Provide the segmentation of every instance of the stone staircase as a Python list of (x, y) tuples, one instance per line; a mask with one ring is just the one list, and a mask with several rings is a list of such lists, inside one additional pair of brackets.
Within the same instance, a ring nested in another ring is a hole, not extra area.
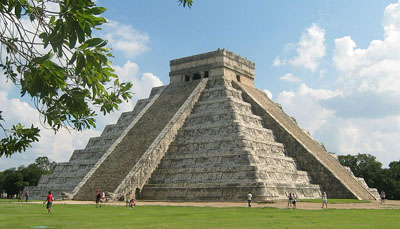
[(251, 103), (259, 115), (263, 117), (264, 122), (276, 135), (279, 141), (291, 147), (286, 150), (290, 156), (295, 158), (300, 168), (309, 172), (313, 180), (317, 183), (321, 185), (322, 189), (326, 190), (330, 190), (329, 196), (335, 198), (345, 198), (372, 199), (377, 199), (376, 195), (364, 185), (350, 172), (341, 165), (338, 160), (329, 154), (321, 144), (316, 141), (308, 134), (301, 129), (289, 116), (284, 113), (280, 107), (269, 99), (265, 93), (253, 87), (235, 83), (235, 88), (242, 90), (246, 101)]
[(61, 198), (61, 193), (71, 193), (73, 190), (97, 162), (117, 139), (126, 128), (143, 109), (154, 95), (159, 91), (161, 87), (157, 87), (152, 89), (149, 99), (144, 99), (137, 101), (135, 108), (131, 111), (122, 113), (116, 124), (107, 125), (99, 137), (90, 138), (85, 148), (86, 149), (75, 150), (68, 162), (57, 163), (57, 165), (53, 173), (48, 175), (42, 175), (37, 187), (36, 186), (26, 188), (29, 192), (32, 199), (45, 199), (48, 191), (52, 191), (53, 195), (57, 199)]
[[(132, 125), (128, 127), (127, 131), (116, 145), (104, 155), (76, 188), (73, 192), (74, 199), (79, 200), (83, 200), (94, 199), (96, 189), (103, 191), (114, 193), (118, 190), (118, 194), (123, 195), (126, 187), (119, 187), (123, 184), (127, 185), (126, 177), (129, 175), (133, 177), (132, 170), (138, 162), (141, 162), (142, 158), (169, 122), (185, 102), (198, 85), (200, 81), (194, 81), (183, 85), (176, 86), (172, 85), (167, 86), (159, 97), (149, 104), (148, 108)], [(140, 174), (140, 177), (145, 177), (145, 174)], [(151, 167), (151, 165), (146, 166)]]
[(310, 178), (306, 172), (297, 170), (294, 159), (284, 155), (284, 146), (276, 141), (271, 130), (263, 128), (262, 118), (252, 113), (251, 105), (242, 99), (241, 91), (233, 88), (230, 80), (222, 79), (209, 80), (206, 88), (183, 126), (178, 132), (175, 140), (171, 143), (167, 152), (141, 192), (141, 199), (156, 200), (224, 201), (243, 201), (248, 191), (252, 192), (257, 201), (269, 200), (286, 198), (286, 193), (295, 192), (302, 198), (318, 198), (320, 194), (320, 187), (310, 183)]

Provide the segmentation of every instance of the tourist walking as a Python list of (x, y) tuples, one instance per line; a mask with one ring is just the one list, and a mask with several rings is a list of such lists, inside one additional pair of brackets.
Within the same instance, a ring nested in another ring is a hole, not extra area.
[(251, 192), (248, 192), (247, 197), (248, 203), (248, 207), (251, 207), (252, 196)]
[(130, 206), (129, 205), (130, 201), (129, 197), (130, 198), (129, 194), (127, 194), (125, 195), (125, 199), (126, 207)]
[(51, 211), (52, 206), (53, 198), (51, 191), (49, 191), (46, 199), (43, 203), (44, 203), (48, 202), (47, 203), (46, 207), (48, 211), (48, 214), (52, 214), (52, 209)]
[(286, 196), (288, 197), (288, 202), (287, 207), (288, 209), (291, 208), (292, 204), (292, 193), (287, 194), (286, 192)]
[(297, 195), (294, 193), (292, 193), (292, 203), (293, 209), (297, 209), (296, 208)]
[(323, 192), (322, 197), (322, 207), (320, 208), (324, 208), (324, 204), (326, 208), (328, 208), (328, 204), (327, 206), (328, 201), (326, 192)]
[(385, 192), (382, 190), (380, 194), (381, 204), (384, 204), (385, 202)]
[(98, 189), (96, 192), (96, 208), (100, 208), (99, 207), (101, 208), (101, 204), (100, 201), (102, 197), (102, 195), (100, 191)]

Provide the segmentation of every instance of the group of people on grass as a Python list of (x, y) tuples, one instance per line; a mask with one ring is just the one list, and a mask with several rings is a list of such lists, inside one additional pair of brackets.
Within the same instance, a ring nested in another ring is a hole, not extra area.
[(24, 198), (26, 203), (27, 201), (28, 203), (29, 198), (29, 194), (27, 190), (24, 194), (21, 190), (18, 195), (18, 200), (19, 202), (23, 201)]
[[(297, 198), (297, 194), (295, 193), (285, 193), (288, 198), (287, 208), (289, 209), (290, 208), (296, 209)], [(322, 207), (320, 208), (328, 208), (328, 200), (326, 192), (323, 192), (322, 195)]]
[[(296, 209), (297, 195), (296, 193), (285, 193), (288, 198), (288, 202), (287, 206), (288, 210), (290, 208)], [(49, 191), (46, 200), (42, 203), (47, 203), (46, 207), (48, 211), (49, 214), (53, 214), (51, 209), (53, 201), (53, 196), (51, 192), (52, 191)], [(126, 206), (130, 208), (131, 209), (136, 206), (135, 201), (136, 200), (132, 198), (131, 199), (129, 194), (126, 194), (125, 198)], [(103, 193), (98, 190), (96, 192), (96, 208), (102, 207), (101, 206), (101, 199), (104, 198), (104, 193)], [(322, 196), (322, 207), (320, 208), (328, 208), (328, 200), (327, 193), (323, 191)], [(251, 204), (253, 196), (250, 191), (249, 193), (248, 191), (247, 197), (248, 203), (248, 207), (251, 207)], [(385, 201), (385, 192), (382, 190), (380, 194), (381, 203), (382, 205)], [(26, 202), (27, 200), (29, 198), (26, 198)]]
[(287, 207), (288, 209), (294, 207), (292, 208), (296, 209), (296, 205), (297, 197), (296, 193), (286, 193), (285, 191), (285, 193), (288, 198), (288, 202)]

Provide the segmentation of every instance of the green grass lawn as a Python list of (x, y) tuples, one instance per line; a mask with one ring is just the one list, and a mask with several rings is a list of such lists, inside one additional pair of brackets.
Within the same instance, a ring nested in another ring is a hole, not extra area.
[(0, 202), (0, 228), (46, 228), (42, 226), (53, 228), (178, 228), (296, 228), (399, 228), (400, 210), (341, 210), (335, 209), (313, 210), (262, 208), (236, 208), (187, 207), (153, 206), (138, 206), (130, 210), (122, 206), (105, 206), (98, 208), (93, 205), (71, 205), (54, 203), (53, 208), (54, 213), (49, 215), (43, 204), (27, 204), (4, 202)]

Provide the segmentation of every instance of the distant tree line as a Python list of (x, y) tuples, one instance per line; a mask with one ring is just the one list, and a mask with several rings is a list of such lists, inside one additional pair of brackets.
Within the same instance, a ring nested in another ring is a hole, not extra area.
[(40, 178), (43, 174), (48, 174), (52, 173), (56, 165), (56, 162), (50, 162), (47, 157), (38, 157), (35, 162), (31, 164), (26, 167), (24, 166), (20, 166), (17, 168), (11, 168), (0, 172), (0, 192), (4, 193), (3, 192), (7, 193), (8, 197), (12, 197), (13, 195), (23, 191), (25, 186), (36, 186)]
[(355, 176), (364, 178), (369, 187), (373, 188), (377, 188), (380, 193), (383, 189), (386, 194), (386, 198), (391, 199), (400, 200), (400, 161), (394, 161), (390, 163), (388, 168), (382, 168), (382, 163), (376, 160), (376, 157), (369, 154), (364, 154), (352, 155), (339, 155), (338, 158), (342, 165), (350, 167)]

